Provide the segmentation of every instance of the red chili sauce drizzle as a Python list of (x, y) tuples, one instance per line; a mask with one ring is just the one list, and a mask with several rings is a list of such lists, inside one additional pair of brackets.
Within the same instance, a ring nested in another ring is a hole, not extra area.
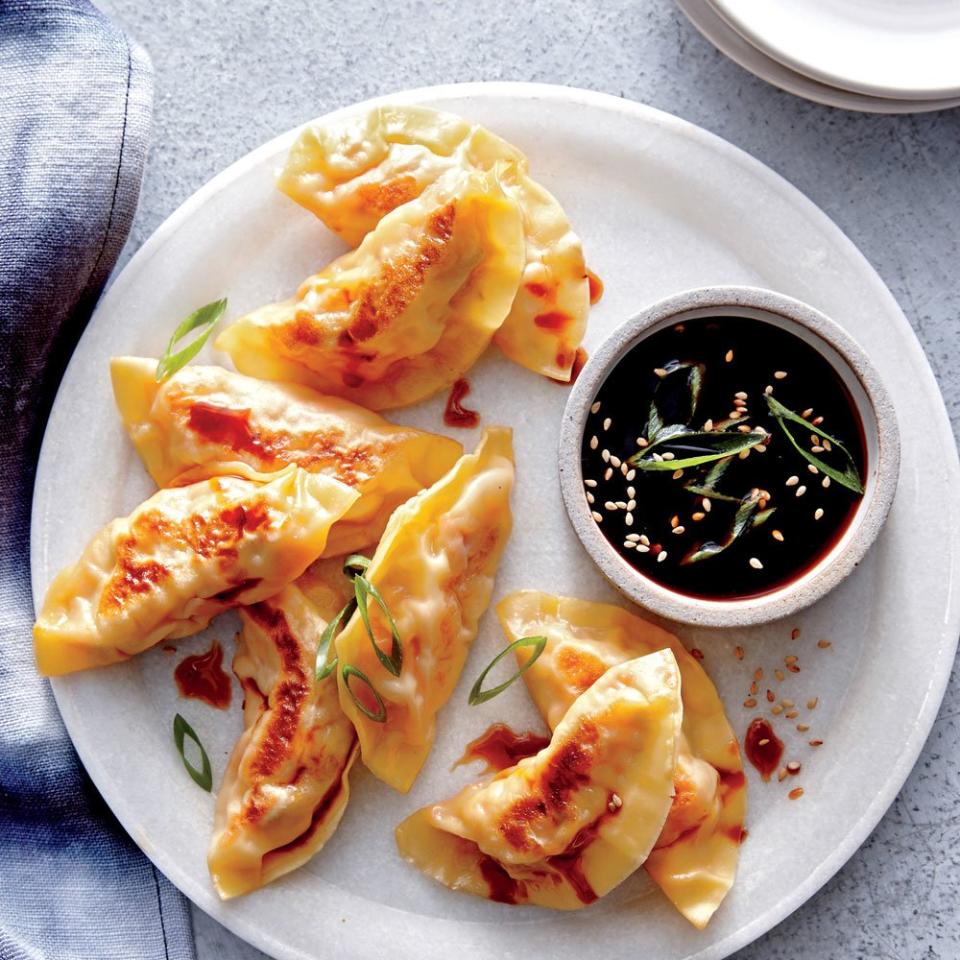
[(223, 651), (218, 641), (213, 641), (211, 648), (203, 654), (186, 656), (176, 667), (174, 677), (181, 696), (187, 698), (199, 699), (218, 709), (225, 709), (230, 705), (232, 689), (229, 676), (223, 669)]
[(517, 904), (523, 899), (524, 889), (522, 884), (510, 876), (500, 863), (488, 855), (483, 855), (479, 863), (479, 870), (489, 889), (489, 897), (492, 901), (508, 904)]
[(481, 417), (477, 411), (465, 408), (461, 405), (461, 401), (470, 391), (470, 383), (465, 379), (459, 379), (453, 385), (449, 395), (444, 413), (444, 422), (449, 426), (469, 429), (478, 426)]
[(479, 737), (469, 743), (460, 759), (456, 762), (455, 766), (478, 761), (485, 762), (487, 772), (498, 772), (513, 766), (522, 759), (535, 755), (550, 744), (550, 738), (530, 732), (518, 733), (504, 723), (494, 723)]
[(601, 279), (591, 270), (587, 268), (586, 273), (586, 277), (588, 281), (589, 289), (590, 304), (595, 305), (602, 297), (604, 290), (604, 285)]
[(249, 411), (236, 410), (198, 401), (190, 406), (188, 417), (189, 429), (213, 442), (220, 443), (237, 450), (243, 450), (259, 456), (270, 457), (271, 453), (251, 426)]
[[(551, 377), (549, 379), (564, 386), (572, 386), (578, 378), (589, 357), (585, 349), (581, 347), (577, 349), (571, 369), (570, 380), (563, 380)], [(560, 359), (558, 356), (558, 364)]]
[(771, 725), (767, 719), (758, 717), (752, 720), (745, 735), (744, 747), (747, 758), (760, 773), (764, 781), (769, 780), (772, 773), (776, 771), (783, 755), (784, 743), (776, 736)]

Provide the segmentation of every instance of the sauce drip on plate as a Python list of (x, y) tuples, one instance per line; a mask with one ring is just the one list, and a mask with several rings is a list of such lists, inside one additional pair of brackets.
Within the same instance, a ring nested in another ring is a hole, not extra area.
[(465, 379), (459, 379), (453, 385), (449, 394), (444, 414), (444, 421), (447, 426), (469, 429), (477, 426), (480, 421), (479, 412), (462, 407), (462, 401), (470, 392), (470, 383)]
[(488, 771), (498, 772), (513, 766), (522, 759), (535, 755), (551, 743), (549, 737), (529, 732), (518, 733), (505, 723), (494, 723), (479, 737), (469, 743), (460, 759), (454, 766), (480, 761), (484, 762)]
[(754, 718), (748, 727), (745, 738), (745, 752), (748, 759), (754, 767), (758, 770), (765, 781), (769, 780), (772, 774), (777, 770), (784, 752), (784, 743), (776, 735), (769, 721), (764, 718)]
[(176, 667), (174, 677), (181, 696), (187, 698), (198, 699), (218, 709), (225, 709), (230, 705), (232, 688), (230, 678), (223, 668), (223, 651), (218, 641), (213, 641), (211, 648), (204, 653), (185, 657)]

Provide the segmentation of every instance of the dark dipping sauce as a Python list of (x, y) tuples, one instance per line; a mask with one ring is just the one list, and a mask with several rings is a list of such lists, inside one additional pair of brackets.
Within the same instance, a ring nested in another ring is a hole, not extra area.
[[(810, 469), (808, 459), (796, 449), (767, 404), (767, 394), (806, 422), (782, 421), (800, 446), (827, 466), (861, 482), (866, 473), (864, 430), (849, 392), (830, 363), (806, 341), (770, 323), (745, 317), (720, 316), (689, 320), (658, 330), (638, 343), (618, 363), (596, 395), (586, 425), (581, 450), (585, 492), (599, 529), (624, 559), (650, 579), (676, 592), (707, 599), (734, 599), (764, 595), (796, 580), (828, 553), (848, 528), (863, 494)], [(684, 432), (719, 431), (732, 437), (747, 437), (738, 427), (761, 428), (768, 436), (742, 459), (740, 453), (684, 469), (678, 478), (665, 460), (664, 469), (646, 470), (625, 462), (633, 456), (672, 453), (675, 460), (718, 451), (715, 437), (664, 440), (648, 451), (639, 441), (647, 438), (653, 399), (663, 425), (685, 424)], [(850, 455), (814, 433), (814, 425), (840, 443)], [(603, 460), (604, 450), (622, 464)], [(711, 494), (705, 507), (703, 489)]]
[(528, 732), (518, 733), (505, 723), (494, 723), (482, 735), (468, 744), (463, 755), (454, 766), (480, 761), (485, 763), (487, 771), (498, 772), (513, 766), (521, 760), (535, 755), (550, 744), (550, 737)]
[(176, 667), (174, 677), (181, 696), (201, 700), (218, 709), (227, 709), (231, 700), (231, 683), (229, 675), (223, 669), (223, 652), (219, 642), (213, 641), (211, 648), (203, 654), (186, 656)]

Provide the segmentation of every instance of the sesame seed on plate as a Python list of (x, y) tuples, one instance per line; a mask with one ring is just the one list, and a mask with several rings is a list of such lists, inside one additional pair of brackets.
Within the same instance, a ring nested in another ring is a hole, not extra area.
[(798, 787), (791, 790), (788, 795), (789, 799), (793, 800), (798, 799), (803, 796), (804, 792), (803, 787)]
[(598, 413), (601, 407), (601, 401), (596, 401), (591, 405), (590, 410), (591, 413), (594, 414)]
[(818, 747), (823, 745), (823, 740), (818, 739), (814, 739), (809, 741), (809, 745), (812, 747)]
[(808, 724), (804, 723), (799, 723), (795, 726), (798, 732), (807, 732), (810, 728)]
[(782, 782), (786, 778), (788, 774), (786, 768), (787, 767), (780, 767), (778, 771), (777, 777), (779, 782)]
[(592, 511), (592, 516), (594, 520), (598, 523), (602, 522), (603, 518), (602, 514), (597, 511)]
[(591, 437), (589, 444), (591, 450), (596, 450), (599, 444), (598, 437), (595, 435)]
[(801, 768), (801, 764), (796, 761), (791, 761), (786, 764), (786, 767), (789, 773), (794, 774), (798, 773)]
[(752, 708), (756, 707), (757, 703), (756, 699), (751, 697), (744, 700), (743, 706), (747, 708)]
[(612, 423), (612, 418), (608, 417), (603, 420), (602, 429), (605, 431), (609, 430)]
[(766, 694), (766, 698), (768, 702), (773, 703), (775, 702), (775, 696), (771, 690), (767, 688)]
[(771, 711), (774, 715), (780, 715), (783, 711), (783, 707), (778, 704), (773, 707)]
[(825, 649), (829, 648), (832, 645), (830, 641), (825, 639), (820, 639), (817, 644), (818, 648)]
[(797, 488), (795, 496), (800, 497), (804, 495), (807, 489), (805, 485), (802, 485)]
[(785, 709), (790, 709), (795, 706), (794, 701), (787, 699), (783, 699), (779, 702), (781, 702)]
[(751, 557), (749, 560), (749, 565), (754, 569), (760, 570), (763, 569), (763, 564), (759, 559), (755, 557)]
[(779, 669), (775, 669), (775, 676), (779, 682), (783, 682), (785, 678), (785, 675), (783, 671)]
[(806, 705), (809, 710), (817, 709), (816, 708), (818, 704), (818, 699), (819, 698), (815, 697), (808, 700)]
[(763, 679), (764, 674), (762, 668), (757, 668), (754, 673), (754, 679), (759, 681)]
[(821, 508), (817, 508), (814, 514), (815, 521), (822, 518), (824, 514), (824, 510)]

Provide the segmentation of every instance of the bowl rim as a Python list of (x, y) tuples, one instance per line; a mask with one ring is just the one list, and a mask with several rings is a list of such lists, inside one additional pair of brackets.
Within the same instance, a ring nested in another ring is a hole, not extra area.
[[(568, 518), (585, 550), (610, 584), (636, 604), (667, 619), (704, 627), (740, 627), (774, 621), (793, 614), (817, 601), (839, 584), (852, 572), (879, 534), (893, 502), (899, 478), (900, 442), (896, 414), (887, 389), (865, 351), (838, 323), (808, 304), (774, 290), (744, 285), (719, 285), (688, 289), (656, 301), (619, 325), (594, 351), (573, 386), (563, 414), (558, 447), (558, 467), (561, 491)], [(733, 312), (746, 309), (764, 313), (810, 332), (831, 347), (852, 378), (859, 383), (865, 398), (853, 397), (864, 426), (875, 425), (876, 459), (863, 498), (844, 536), (814, 567), (813, 573), (760, 596), (729, 600), (700, 598), (680, 593), (652, 580), (630, 565), (599, 531), (585, 498), (580, 450), (590, 405), (613, 368), (630, 349), (672, 318), (695, 311), (713, 310)]]

